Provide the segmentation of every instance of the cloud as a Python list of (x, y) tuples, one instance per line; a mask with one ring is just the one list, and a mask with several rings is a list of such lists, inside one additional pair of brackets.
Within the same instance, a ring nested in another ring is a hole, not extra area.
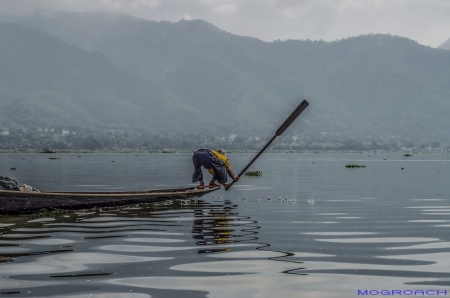
[(252, 36), (268, 41), (279, 39), (314, 39), (334, 40), (369, 33), (388, 33), (407, 37), (431, 46), (437, 46), (450, 37), (450, 1), (446, 0), (311, 0), (75, 0), (0, 0), (0, 11), (4, 14), (30, 14), (38, 12), (71, 11), (82, 12), (100, 10), (110, 10), (124, 12), (146, 19), (176, 21), (193, 18), (202, 19), (215, 25), (224, 30), (235, 34)]
[(214, 8), (213, 11), (213, 12), (221, 14), (226, 14), (235, 13), (238, 9), (238, 7), (236, 3), (233, 2), (231, 3), (224, 4)]

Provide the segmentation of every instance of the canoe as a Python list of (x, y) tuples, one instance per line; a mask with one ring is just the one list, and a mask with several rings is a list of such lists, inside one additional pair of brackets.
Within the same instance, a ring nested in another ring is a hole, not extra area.
[(105, 192), (27, 192), (0, 190), (0, 214), (12, 214), (37, 211), (43, 209), (55, 210), (56, 209), (81, 209), (99, 207), (111, 207), (143, 203), (152, 203), (161, 201), (172, 200), (194, 199), (221, 188), (219, 187), (200, 189), (192, 187), (191, 188), (169, 189), (141, 191)]

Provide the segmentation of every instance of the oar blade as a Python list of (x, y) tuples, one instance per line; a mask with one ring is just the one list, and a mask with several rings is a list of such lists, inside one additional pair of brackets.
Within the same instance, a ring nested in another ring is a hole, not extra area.
[(276, 136), (280, 136), (290, 125), (306, 108), (309, 104), (306, 100), (303, 100), (299, 105), (285, 121), (279, 128), (276, 132)]

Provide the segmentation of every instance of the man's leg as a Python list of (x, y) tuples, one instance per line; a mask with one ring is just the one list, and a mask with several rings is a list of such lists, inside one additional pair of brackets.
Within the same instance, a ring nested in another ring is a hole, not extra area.
[(198, 161), (198, 157), (197, 154), (194, 154), (193, 159), (194, 168), (192, 176), (192, 183), (199, 182), (201, 183), (196, 187), (199, 189), (203, 189), (205, 188), (203, 180), (203, 176), (201, 168), (201, 166)]
[(199, 189), (203, 189), (205, 188), (204, 184), (203, 177), (201, 169), (201, 167), (194, 167), (194, 169), (192, 177), (192, 181), (193, 183), (198, 182), (200, 182), (199, 186), (196, 187)]
[(217, 181), (217, 182), (225, 187), (229, 186), (228, 185), (227, 180), (227, 172), (226, 165), (222, 162), (216, 159), (214, 162), (211, 162), (212, 167), (213, 171), (213, 181), (212, 179), (210, 183), (215, 183), (216, 179)]
[(213, 177), (209, 183), (209, 188), (212, 188), (220, 186), (220, 185), (215, 183), (216, 179), (214, 178)]
[(199, 189), (204, 189), (205, 185), (203, 181), (203, 176), (202, 172), (201, 167), (209, 168), (209, 163), (210, 155), (208, 152), (201, 149), (201, 150), (196, 151), (193, 156), (193, 160), (194, 170), (192, 176), (192, 183), (199, 182), (201, 183), (196, 187)]
[(200, 180), (200, 184), (196, 187), (199, 189), (204, 189), (205, 188), (204, 183), (204, 181), (202, 180)]

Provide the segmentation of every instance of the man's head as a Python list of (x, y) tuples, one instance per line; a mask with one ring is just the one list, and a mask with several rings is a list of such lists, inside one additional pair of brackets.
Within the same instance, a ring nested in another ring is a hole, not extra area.
[(217, 152), (225, 156), (226, 156), (226, 151), (223, 149), (218, 149)]

